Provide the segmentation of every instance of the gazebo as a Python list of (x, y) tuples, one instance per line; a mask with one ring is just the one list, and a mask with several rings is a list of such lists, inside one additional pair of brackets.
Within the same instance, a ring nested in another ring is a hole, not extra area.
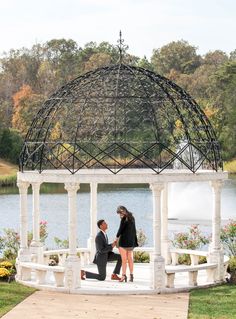
[[(200, 270), (207, 270), (207, 284), (224, 281), (225, 263), (220, 240), (221, 212), (221, 188), (228, 175), (223, 170), (218, 143), (213, 129), (207, 117), (194, 100), (181, 88), (166, 78), (146, 69), (122, 63), (122, 40), (120, 40), (120, 62), (82, 75), (63, 86), (44, 103), (35, 117), (26, 136), (20, 157), (20, 170), (17, 183), (20, 195), (20, 247), (17, 263), (17, 280), (25, 284), (42, 288), (81, 293), (86, 291), (80, 280), (81, 263), (90, 263), (95, 251), (94, 242), (97, 229), (97, 184), (123, 184), (142, 183), (149, 184), (153, 194), (153, 246), (149, 251), (151, 259), (150, 266), (150, 290), (155, 293), (168, 290), (175, 291), (174, 287), (175, 273), (188, 272), (189, 282), (185, 288), (197, 285), (197, 275)], [(212, 243), (208, 252), (171, 250), (168, 235), (168, 185), (172, 182), (196, 182), (200, 181), (209, 182), (213, 192)], [(40, 187), (41, 183), (63, 183), (68, 193), (68, 225), (69, 249), (65, 251), (46, 251), (40, 242), (39, 233), (40, 212), (39, 211)], [(87, 247), (76, 249), (77, 236), (76, 222), (78, 213), (77, 206), (77, 191), (82, 183), (90, 184), (91, 201), (90, 214), (90, 234)], [(29, 185), (32, 185), (33, 199), (33, 239), (29, 248), (27, 240), (27, 194)], [(177, 256), (182, 253), (190, 253), (192, 264), (189, 266), (177, 266)], [(49, 254), (58, 254), (60, 261), (58, 266), (48, 266)], [(207, 257), (207, 264), (198, 265), (198, 258), (201, 254)], [(48, 272), (54, 275), (53, 281), (48, 280)]]

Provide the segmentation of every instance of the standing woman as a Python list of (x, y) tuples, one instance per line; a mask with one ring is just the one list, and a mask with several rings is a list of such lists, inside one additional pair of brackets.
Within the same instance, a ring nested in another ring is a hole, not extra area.
[(136, 231), (135, 220), (133, 214), (126, 209), (126, 207), (122, 206), (118, 206), (117, 210), (117, 214), (119, 214), (121, 219), (119, 228), (116, 236), (117, 238), (119, 249), (120, 254), (122, 259), (122, 276), (120, 280), (122, 283), (123, 281), (127, 282), (126, 270), (127, 268), (127, 262), (128, 260), (128, 264), (130, 273), (130, 281), (133, 282), (133, 249), (138, 246)]

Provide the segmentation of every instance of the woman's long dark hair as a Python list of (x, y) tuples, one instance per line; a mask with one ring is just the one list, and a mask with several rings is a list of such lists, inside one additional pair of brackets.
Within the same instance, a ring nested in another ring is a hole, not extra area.
[(118, 206), (117, 210), (117, 214), (119, 214), (123, 212), (125, 213), (125, 216), (128, 221), (130, 221), (134, 222), (134, 217), (132, 213), (128, 211), (126, 207), (122, 206)]

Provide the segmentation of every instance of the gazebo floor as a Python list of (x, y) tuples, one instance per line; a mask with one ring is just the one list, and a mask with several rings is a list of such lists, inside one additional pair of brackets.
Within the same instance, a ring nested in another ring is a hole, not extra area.
[[(100, 281), (93, 279), (87, 279), (81, 282), (81, 288), (75, 289), (70, 291), (63, 287), (53, 287), (53, 276), (49, 273), (46, 278), (47, 284), (42, 285), (38, 285), (33, 281), (27, 281), (21, 282), (26, 285), (36, 287), (42, 290), (52, 290), (60, 292), (70, 293), (85, 294), (105, 294), (109, 295), (122, 294), (145, 294), (168, 293), (173, 293), (177, 292), (188, 291), (191, 289), (199, 287), (207, 287), (215, 285), (206, 281), (206, 271), (204, 270), (198, 271), (198, 279), (197, 277), (198, 287), (188, 286), (188, 273), (176, 273), (175, 278), (175, 288), (165, 288), (160, 291), (156, 291), (150, 288), (150, 275), (151, 273), (150, 268), (150, 264), (134, 264), (134, 282), (122, 282), (111, 280), (111, 275), (114, 268), (114, 264), (109, 263), (107, 267), (107, 276), (105, 281)], [(88, 271), (96, 272), (97, 274), (97, 269), (96, 265), (88, 265), (82, 268)]]

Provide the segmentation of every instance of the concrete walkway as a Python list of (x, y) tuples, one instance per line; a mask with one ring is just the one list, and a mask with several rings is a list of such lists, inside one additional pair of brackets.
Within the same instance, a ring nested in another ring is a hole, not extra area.
[(188, 313), (189, 293), (155, 295), (81, 295), (67, 294), (44, 291), (37, 291), (1, 318), (4, 319), (66, 319), (74, 318), (85, 319), (136, 319), (140, 318), (151, 319), (187, 319)]

